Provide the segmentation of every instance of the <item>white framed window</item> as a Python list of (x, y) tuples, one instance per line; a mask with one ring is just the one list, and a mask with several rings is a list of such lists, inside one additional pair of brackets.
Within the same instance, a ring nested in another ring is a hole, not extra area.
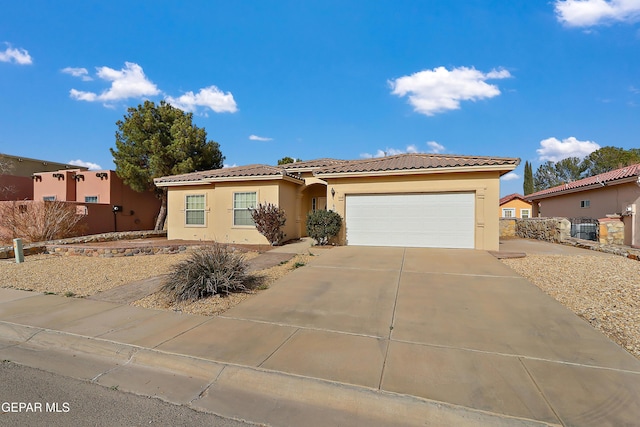
[(256, 208), (257, 192), (239, 192), (237, 193), (233, 193), (233, 226), (256, 226), (251, 215), (250, 208)]
[(502, 217), (507, 218), (514, 218), (515, 216), (515, 208), (502, 208)]
[(185, 224), (195, 226), (201, 226), (205, 225), (205, 194), (196, 194), (194, 195), (185, 195)]
[(85, 196), (85, 203), (98, 203), (98, 196)]
[(56, 196), (43, 196), (43, 201), (56, 201)]
[(580, 203), (580, 207), (583, 208), (589, 208), (590, 206), (590, 200), (581, 200)]
[(530, 218), (531, 214), (530, 209), (521, 209), (521, 218)]

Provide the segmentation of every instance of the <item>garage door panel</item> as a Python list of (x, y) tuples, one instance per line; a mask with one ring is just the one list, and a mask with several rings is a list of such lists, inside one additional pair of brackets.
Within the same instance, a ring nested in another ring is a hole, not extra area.
[(467, 248), (475, 248), (475, 193), (434, 193), (430, 194), (346, 195), (346, 213), (347, 241), (349, 245), (426, 247)]

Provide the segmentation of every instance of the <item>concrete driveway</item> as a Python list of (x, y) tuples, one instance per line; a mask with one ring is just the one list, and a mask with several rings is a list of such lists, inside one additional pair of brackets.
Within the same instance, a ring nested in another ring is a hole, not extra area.
[(294, 271), (269, 288), (216, 318), (144, 309), (115, 303), (0, 289), (0, 358), (138, 393), (230, 417), (274, 425), (386, 425), (615, 426), (636, 425), (640, 415), (640, 362), (487, 252), (469, 250), (366, 247), (341, 247), (319, 250), (307, 265)]
[[(365, 247), (338, 247), (328, 251), (287, 276), (270, 289), (227, 312), (212, 328), (224, 326), (231, 333), (246, 334), (249, 326), (251, 339), (261, 343), (272, 342), (270, 354), (253, 354), (251, 345), (239, 350), (226, 348), (218, 357), (233, 363), (249, 363), (261, 368), (421, 397), (519, 418), (565, 425), (633, 425), (640, 417), (640, 362), (543, 292), (484, 251), (435, 249)], [(189, 334), (204, 334), (200, 327), (162, 345), (161, 349), (171, 351), (196, 342)], [(188, 351), (206, 354), (221, 348), (214, 340)]]

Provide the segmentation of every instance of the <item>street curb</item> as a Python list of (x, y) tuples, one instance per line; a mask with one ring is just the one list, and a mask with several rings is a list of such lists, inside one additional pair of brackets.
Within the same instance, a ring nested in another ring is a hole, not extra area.
[(257, 368), (226, 363), (47, 329), (0, 321), (0, 358), (65, 376), (85, 380), (140, 395), (158, 398), (166, 401), (228, 418), (243, 420), (258, 424), (278, 426), (292, 425), (319, 426), (333, 425), (378, 426), (392, 425), (397, 426), (453, 425), (465, 427), (483, 425), (536, 427), (557, 425), (477, 410), (402, 394)]

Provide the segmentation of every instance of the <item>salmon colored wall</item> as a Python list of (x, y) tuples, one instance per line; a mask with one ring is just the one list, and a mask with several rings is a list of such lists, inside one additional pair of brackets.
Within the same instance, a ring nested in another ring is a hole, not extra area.
[[(111, 197), (111, 186), (120, 185), (113, 177), (117, 178), (113, 172), (100, 170), (101, 171), (89, 171), (76, 173), (76, 193), (78, 202), (85, 202), (85, 197), (98, 196), (98, 203), (108, 204), (112, 204)], [(104, 173), (107, 173), (107, 178), (101, 178), (96, 175)]]
[(514, 199), (504, 204), (499, 206), (498, 213), (498, 217), (503, 217), (502, 209), (507, 208), (515, 208), (515, 218), (522, 218), (522, 214), (521, 209), (529, 209), (529, 216), (532, 217), (532, 208), (531, 203), (524, 201), (520, 199)]
[[(41, 178), (33, 180), (33, 188), (34, 200), (43, 200), (44, 197), (48, 197), (55, 196), (57, 201), (76, 201), (76, 192), (75, 181), (73, 178), (75, 171), (65, 170), (60, 171), (50, 172), (40, 172), (35, 174)], [(62, 174), (63, 178), (57, 178), (52, 175)]]
[[(84, 179), (77, 180), (77, 202), (85, 202), (85, 197), (98, 196), (98, 204), (108, 204), (110, 211), (114, 205), (122, 206), (122, 211), (116, 213), (116, 223), (117, 231), (149, 230), (155, 228), (155, 221), (160, 210), (161, 202), (152, 191), (139, 193), (133, 190), (120, 179), (113, 170), (83, 172)], [(106, 173), (106, 177), (98, 175)]]
[[(27, 177), (12, 175), (0, 175), (0, 201), (25, 200), (33, 200), (33, 183), (31, 177)], [(5, 192), (1, 190), (8, 187), (12, 190)]]
[[(406, 193), (471, 192), (475, 193), (476, 224), (475, 229), (475, 248), (485, 250), (498, 250), (499, 240), (499, 218), (495, 215), (495, 211), (499, 204), (499, 172), (462, 172), (460, 173), (438, 173), (418, 175), (399, 175), (335, 178), (326, 178), (327, 184), (327, 192), (328, 208), (334, 210), (345, 219), (345, 195), (352, 194), (385, 194), (401, 192)], [(346, 242), (346, 232), (343, 225), (339, 238), (340, 245)], [(331, 189), (335, 189), (335, 197), (331, 196)]]
[[(33, 180), (34, 200), (40, 200), (48, 196), (56, 196), (56, 200), (73, 202), (90, 207), (88, 222), (90, 230), (88, 234), (117, 231), (132, 231), (153, 229), (162, 202), (151, 191), (139, 193), (124, 184), (114, 171), (105, 170), (97, 171), (64, 171), (38, 173), (42, 180)], [(85, 197), (98, 196), (98, 203), (85, 203)], [(115, 223), (112, 208), (115, 204), (123, 207), (122, 211), (115, 214)], [(64, 174), (64, 180), (52, 177), (55, 172)], [(106, 174), (106, 177), (99, 177), (98, 174)], [(73, 178), (80, 174), (82, 178)]]

